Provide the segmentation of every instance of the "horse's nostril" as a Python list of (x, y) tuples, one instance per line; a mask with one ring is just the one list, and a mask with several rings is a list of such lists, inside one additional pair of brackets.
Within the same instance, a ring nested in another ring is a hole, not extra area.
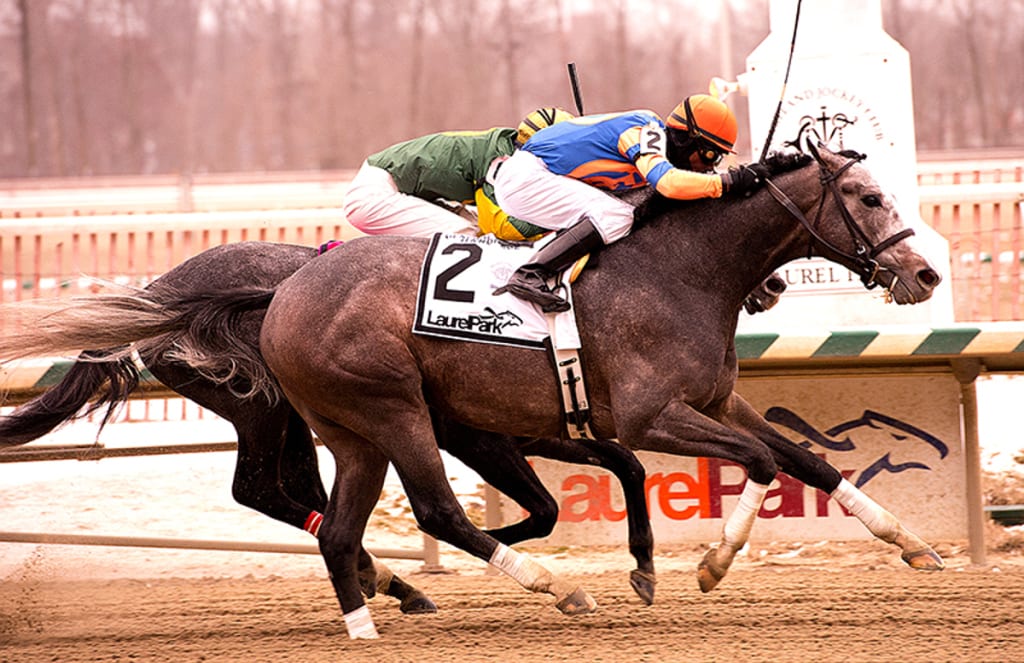
[(920, 284), (932, 288), (936, 287), (942, 280), (941, 276), (935, 270), (929, 269), (922, 269), (917, 274), (917, 279)]

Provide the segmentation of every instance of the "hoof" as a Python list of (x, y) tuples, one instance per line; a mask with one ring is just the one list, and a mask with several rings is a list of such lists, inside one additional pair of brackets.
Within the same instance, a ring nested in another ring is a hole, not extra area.
[(931, 548), (925, 548), (914, 552), (906, 552), (901, 555), (901, 559), (915, 570), (934, 571), (944, 570), (945, 564), (941, 557)]
[(722, 568), (717, 564), (716, 553), (716, 549), (711, 549), (705, 555), (698, 567), (697, 575), (699, 587), (703, 593), (708, 593), (714, 589), (726, 574), (727, 568)]
[(402, 613), (410, 615), (433, 614), (437, 612), (437, 606), (431, 599), (421, 592), (415, 592), (401, 601), (400, 608)]
[(635, 568), (630, 574), (630, 585), (636, 593), (643, 601), (645, 605), (650, 606), (653, 602), (655, 590), (656, 579), (654, 574), (641, 571)]
[(595, 600), (581, 588), (579, 587), (556, 603), (556, 607), (564, 614), (571, 615), (587, 614), (596, 611), (597, 605)]

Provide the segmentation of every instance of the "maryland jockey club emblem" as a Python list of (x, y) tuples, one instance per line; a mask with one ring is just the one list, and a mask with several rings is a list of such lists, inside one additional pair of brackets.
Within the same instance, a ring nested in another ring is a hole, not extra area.
[(797, 136), (786, 144), (798, 146), (804, 144), (804, 140), (812, 140), (817, 144), (824, 144), (834, 151), (839, 151), (845, 149), (844, 140), (844, 130), (857, 122), (857, 118), (851, 118), (844, 112), (836, 112), (830, 115), (826, 105), (821, 105), (819, 114), (815, 116), (805, 115), (801, 117)]
[(835, 152), (849, 148), (872, 152), (871, 144), (886, 143), (886, 136), (880, 116), (870, 107), (865, 99), (857, 94), (841, 88), (821, 87), (805, 89), (788, 100), (783, 111), (783, 117), (787, 118), (782, 126), (789, 126), (793, 132), (791, 139), (784, 142), (788, 145), (800, 145), (807, 139), (823, 144)]

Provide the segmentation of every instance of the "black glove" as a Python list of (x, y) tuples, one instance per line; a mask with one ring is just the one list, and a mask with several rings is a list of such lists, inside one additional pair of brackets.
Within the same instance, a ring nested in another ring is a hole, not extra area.
[(811, 162), (813, 158), (809, 155), (796, 151), (773, 152), (766, 158), (765, 163), (768, 169), (769, 173), (773, 176), (803, 167)]
[(768, 175), (768, 169), (761, 164), (756, 163), (748, 166), (740, 166), (736, 168), (731, 168), (722, 176), (724, 193), (736, 197), (748, 197), (764, 185), (765, 179)]

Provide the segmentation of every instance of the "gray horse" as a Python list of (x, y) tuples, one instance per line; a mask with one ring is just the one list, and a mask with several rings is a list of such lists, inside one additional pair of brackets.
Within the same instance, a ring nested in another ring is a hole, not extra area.
[[(574, 293), (596, 436), (616, 438), (630, 449), (729, 459), (746, 468), (748, 480), (736, 510), (727, 518), (721, 543), (706, 555), (699, 568), (700, 587), (707, 592), (717, 584), (748, 537), (755, 516), (776, 473), (814, 455), (780, 434), (734, 391), (737, 372), (734, 339), (738, 314), (746, 294), (784, 263), (812, 252), (834, 260), (888, 289), (898, 305), (926, 301), (941, 277), (913, 247), (894, 205), (857, 158), (822, 151), (816, 165), (779, 176), (776, 186), (788, 204), (781, 205), (766, 191), (733, 205), (718, 201), (651, 204), (656, 213), (627, 240), (608, 247), (600, 254), (600, 266), (581, 277)], [(473, 427), (524, 436), (555, 436), (562, 429), (557, 383), (543, 352), (441, 341), (411, 333), (419, 266), (426, 245), (422, 241), (392, 237), (357, 240), (302, 268), (276, 290), (260, 335), (262, 355), (287, 397), (335, 455), (343, 480), (381, 482), (389, 460), (396, 466), (421, 528), (495, 565), (530, 590), (551, 593), (566, 613), (592, 611), (594, 603), (582, 590), (480, 532), (466, 518), (446, 483), (430, 422), (428, 405)], [(881, 539), (897, 544), (913, 567), (941, 568), (941, 561), (928, 545), (819, 458), (820, 484)], [(350, 575), (353, 547), (374, 503), (365, 495), (336, 493), (325, 515), (321, 546), (329, 565)], [(352, 637), (375, 637), (372, 621), (351, 579), (336, 573), (333, 579)], [(814, 209), (815, 223), (800, 223)], [(346, 475), (351, 467), (359, 467), (359, 477)]]
[[(239, 444), (232, 491), (235, 500), (270, 517), (316, 535), (328, 498), (321, 481), (310, 430), (284, 398), (271, 403), (238, 395), (248, 388), (243, 379), (224, 383), (206, 378), (186, 363), (157, 347), (140, 351), (143, 366), (165, 386), (223, 417), (234, 426)], [(437, 415), (434, 429), (439, 445), (525, 509), (526, 518), (488, 533), (507, 545), (550, 534), (558, 517), (558, 505), (523, 456), (537, 455), (565, 462), (601, 466), (619, 478), (626, 502), (629, 548), (638, 565), (630, 574), (630, 584), (647, 606), (653, 602), (656, 582), (653, 560), (653, 538), (646, 506), (644, 468), (629, 450), (609, 440), (516, 439), (507, 435), (475, 430)], [(115, 407), (127, 400), (140, 382), (140, 372), (132, 358), (116, 351), (95, 349), (84, 352), (59, 382), (0, 420), (0, 448), (28, 443), (71, 421), (106, 407), (105, 424)], [(171, 269), (147, 287), (147, 296), (159, 299), (163, 292), (183, 293), (216, 291), (255, 285), (272, 288), (317, 256), (316, 248), (269, 242), (241, 242), (210, 248)], [(420, 591), (396, 575), (380, 561), (364, 551), (359, 555), (363, 592), (372, 597), (377, 591), (399, 599), (402, 612), (413, 614), (436, 612), (433, 602)], [(256, 350), (264, 311), (253, 311), (239, 325), (236, 340)], [(774, 292), (766, 286), (757, 291), (758, 301), (770, 300)]]
[[(111, 297), (40, 322), (36, 331), (51, 337), (46, 343), (118, 345), (149, 337), (172, 338), (181, 357), (209, 375), (243, 375), (256, 392), (283, 393), (334, 454), (338, 474), (320, 533), (320, 543), (351, 637), (377, 637), (356, 577), (359, 541), (391, 460), (400, 476), (422, 529), (495, 565), (530, 590), (551, 593), (564, 613), (592, 611), (595, 602), (582, 590), (476, 529), (468, 520), (447, 483), (433, 431), (431, 411), (475, 428), (529, 437), (557, 437), (563, 426), (556, 379), (544, 352), (441, 340), (412, 334), (419, 267), (428, 242), (391, 236), (357, 239), (304, 266), (275, 289), (252, 288), (155, 302), (145, 296)], [(926, 301), (941, 277), (911, 245), (910, 234), (887, 196), (855, 156), (821, 151), (814, 167), (782, 157), (768, 160), (776, 182), (749, 200), (681, 203), (651, 198), (632, 237), (603, 250), (598, 267), (585, 272), (574, 293), (596, 435), (620, 440), (626, 447), (690, 456), (712, 456), (734, 461), (746, 469), (748, 480), (736, 510), (725, 521), (721, 543), (707, 553), (697, 569), (700, 588), (708, 592), (718, 584), (747, 538), (769, 484), (781, 469), (828, 493), (860, 519), (874, 535), (901, 548), (903, 559), (914, 569), (941, 569), (942, 561), (928, 545), (816, 455), (781, 435), (733, 390), (738, 373), (733, 337), (744, 298), (773, 271), (789, 261), (808, 254), (826, 256), (858, 273), (869, 288), (880, 284), (898, 305)], [(233, 321), (245, 312), (268, 307), (261, 334), (261, 356), (237, 341)], [(0, 343), (0, 358), (26, 350), (29, 339)], [(102, 333), (95, 328), (97, 315), (104, 320)]]

